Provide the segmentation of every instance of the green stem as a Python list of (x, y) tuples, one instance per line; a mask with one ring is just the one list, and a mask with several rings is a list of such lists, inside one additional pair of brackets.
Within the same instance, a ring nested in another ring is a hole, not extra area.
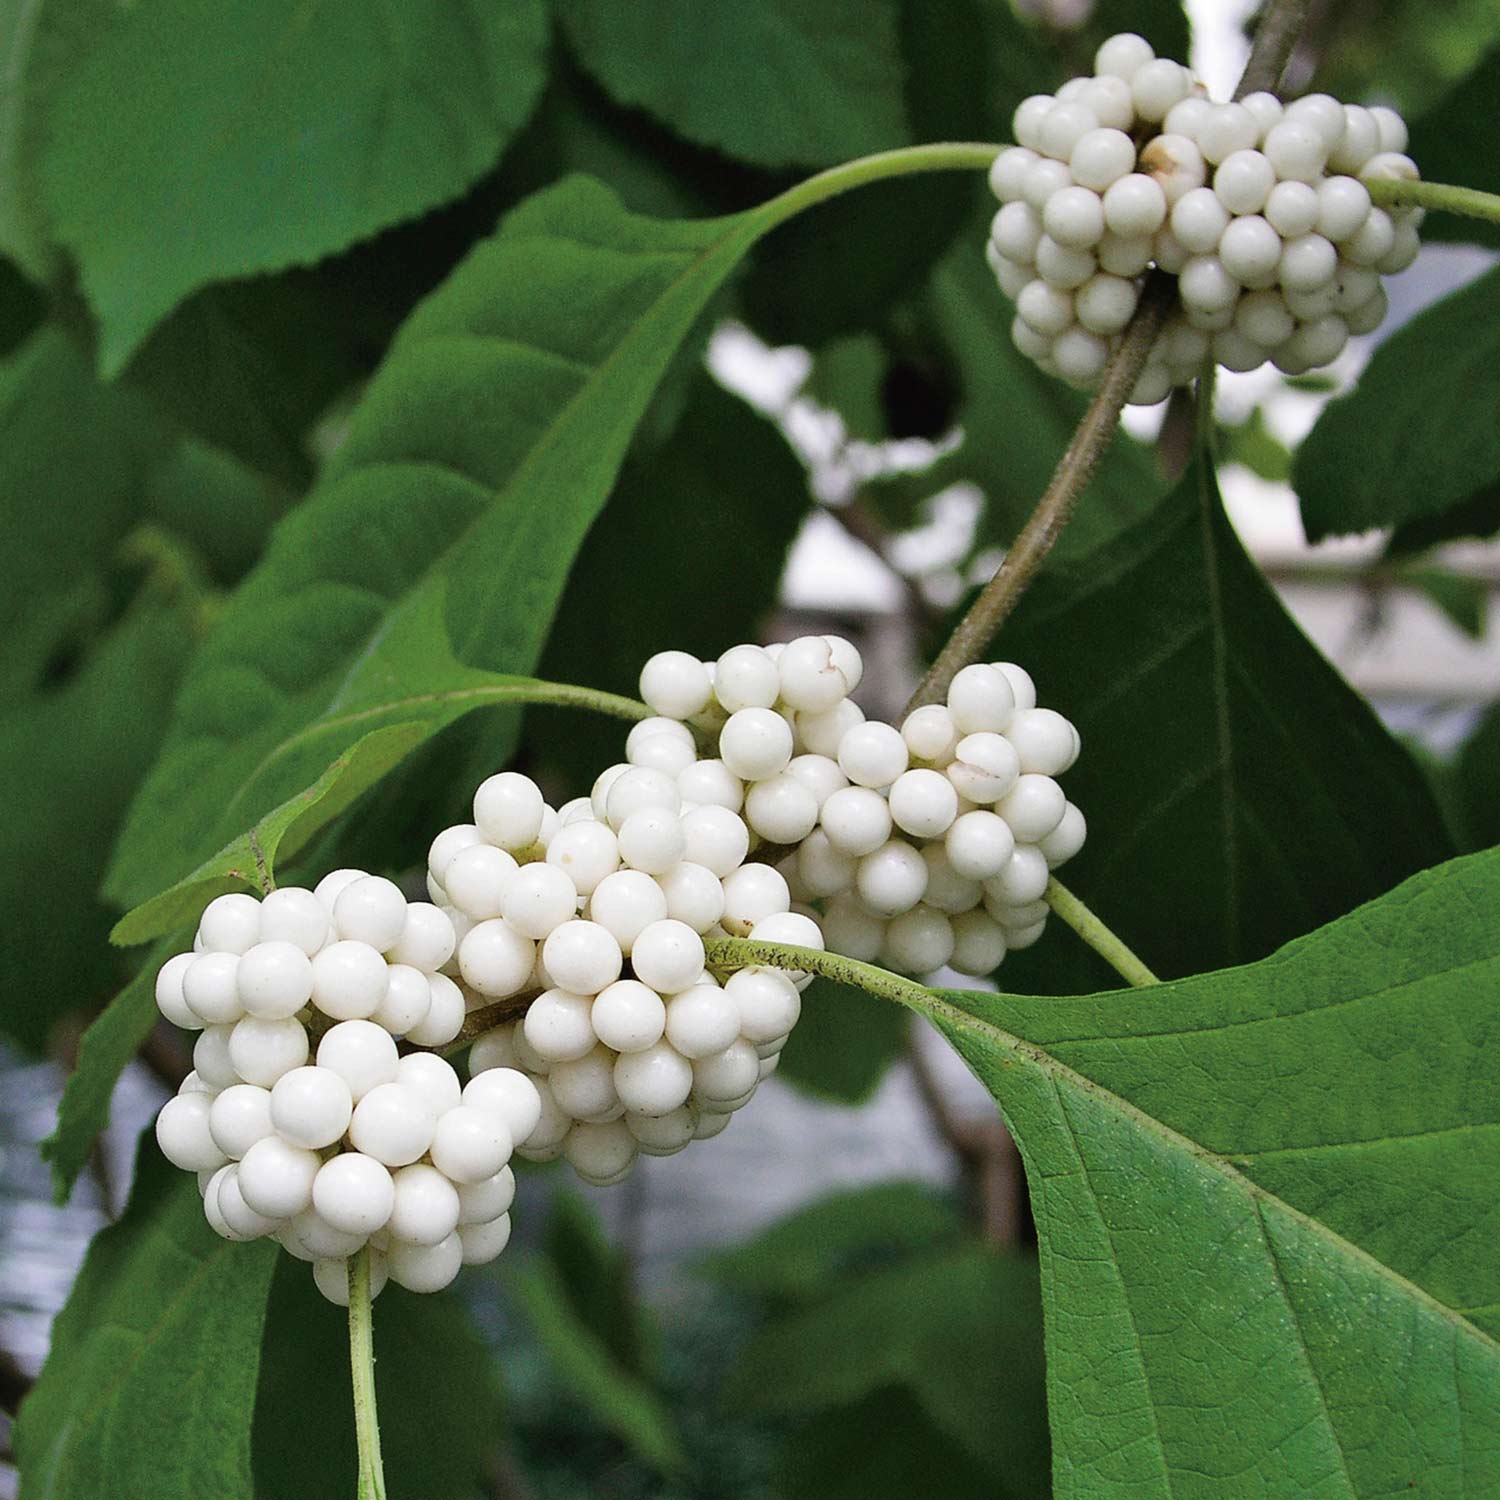
[(1135, 954), (1088, 906), (1053, 877), (1049, 880), (1044, 898), (1053, 911), (1089, 946), (1093, 949), (1132, 986), (1139, 987), (1158, 983), (1157, 977)]
[(920, 1010), (924, 1008), (930, 993), (926, 987), (868, 963), (834, 953), (791, 945), (738, 938), (722, 938), (705, 941), (706, 960), (709, 966), (726, 970), (757, 966), (808, 972), (859, 988), (877, 997)]
[(370, 1250), (367, 1244), (348, 1260), (350, 1354), (358, 1457), (358, 1500), (385, 1500), (386, 1493), (378, 1427), (374, 1367), (372, 1303), (370, 1288)]
[(1387, 179), (1376, 179), (1365, 182), (1374, 203), (1383, 207), (1436, 209), (1500, 224), (1500, 195), (1458, 185), (1434, 182)]
[(762, 206), (757, 212), (764, 215), (770, 227), (782, 223), (806, 209), (858, 187), (881, 180), (924, 173), (953, 170), (987, 170), (1003, 147), (996, 144), (972, 142), (940, 142), (880, 152), (835, 166), (797, 184)]

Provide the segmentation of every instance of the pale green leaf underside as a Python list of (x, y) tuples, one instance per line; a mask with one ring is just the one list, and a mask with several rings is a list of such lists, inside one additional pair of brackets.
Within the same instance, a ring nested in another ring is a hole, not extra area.
[[(402, 5), (262, 0), (251, 6), (205, 6), (194, 0), (150, 0), (107, 10), (43, 96), (27, 102), (46, 121), (39, 173), (53, 232), (81, 264), (83, 285), (101, 322), (101, 362), (106, 373), (117, 373), (152, 326), (189, 292), (212, 281), (307, 263), (457, 195), (495, 164), (502, 148), (528, 116), (545, 79), (546, 15), (541, 0), (406, 0)], [(99, 124), (110, 121), (108, 161), (99, 158)]]
[(1490, 851), (1417, 875), (1390, 894), (1256, 964), (1128, 994), (1066, 1001), (966, 994), (932, 998), (928, 1012), (995, 1096), (1025, 1156), (1042, 1251), (1056, 1486), (1059, 1497), (1492, 1495), (1500, 1491), (1500, 1083), (1500, 852)]

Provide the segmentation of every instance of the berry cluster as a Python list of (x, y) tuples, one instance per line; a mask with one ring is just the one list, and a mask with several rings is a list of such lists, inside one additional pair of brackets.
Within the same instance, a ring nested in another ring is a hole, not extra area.
[(867, 719), (850, 696), (863, 675), (858, 651), (841, 638), (818, 636), (766, 647), (739, 644), (710, 664), (675, 650), (651, 657), (641, 674), (640, 695), (659, 714), (717, 734), (719, 759), (684, 761), (676, 772), (682, 795), (742, 815), (755, 837), (785, 850), (777, 865), (748, 864), (726, 881), (725, 931), (760, 936), (744, 919), (770, 900), (817, 917), (830, 950), (918, 975), (949, 965), (976, 976), (993, 972), (1009, 949), (1027, 947), (1040, 937), (1049, 910), (1042, 899), (1050, 871), (1083, 847), (1085, 820), (1054, 779), (1075, 762), (1079, 735), (1061, 714), (1037, 706), (1035, 687), (1026, 671), (1010, 663), (968, 666), (955, 676), (944, 704), (918, 708), (900, 728)]
[(1016, 302), (1013, 342), (1043, 369), (1085, 389), (1095, 384), (1137, 304), (1150, 267), (1176, 275), (1179, 300), (1131, 397), (1137, 404), (1154, 404), (1198, 375), (1208, 357), (1231, 370), (1249, 371), (1269, 360), (1290, 375), (1333, 362), (1352, 333), (1369, 333), (1383, 320), (1387, 301), (1379, 278), (1406, 268), (1416, 258), (1421, 211), (1373, 207), (1365, 182), (1378, 178), (1415, 180), (1419, 171), (1406, 154), (1407, 128), (1394, 110), (1341, 104), (1328, 95), (1309, 95), (1285, 106), (1270, 93), (1253, 93), (1234, 103), (1212, 103), (1190, 69), (1155, 54), (1146, 40), (1127, 32), (1107, 39), (1096, 54), (1094, 76), (1071, 79), (1054, 95), (1029, 96), (1015, 111), (1015, 145), (999, 153), (989, 177), (1002, 206), (993, 221), (987, 255), (1003, 291)]
[(471, 1050), (471, 1073), (477, 1081), (495, 1067), (520, 1069), (533, 1081), (541, 1101), (540, 1121), (517, 1150), (535, 1161), (563, 1156), (586, 1182), (602, 1186), (622, 1179), (640, 1152), (665, 1156), (719, 1132), (771, 1071), (800, 1012), (799, 977), (757, 968), (737, 972), (722, 984), (705, 967), (704, 936), (728, 932), (821, 948), (820, 928), (808, 916), (792, 913), (785, 880), (766, 865), (744, 863), (752, 835), (738, 814), (740, 784), (725, 766), (698, 760), (695, 736), (684, 724), (662, 716), (636, 724), (628, 737), (625, 761), (601, 773), (590, 793), (552, 811), (533, 781), (505, 772), (482, 783), (474, 799), (474, 822), (445, 829), (430, 846), (427, 887), (455, 928), (457, 976), (476, 1006), (523, 1000), (525, 1014), (482, 1035)]
[(390, 880), (340, 869), (312, 890), (282, 887), (259, 901), (245, 893), (220, 896), (205, 908), (192, 951), (168, 959), (156, 977), (156, 1003), (167, 1020), (198, 1032), (193, 1071), (157, 1116), (156, 1137), (163, 1152), (177, 1167), (197, 1173), (208, 1223), (231, 1241), (274, 1236), (288, 1252), (312, 1263), (317, 1286), (333, 1302), (348, 1303), (347, 1256), (372, 1245), (372, 1291), (390, 1276), (412, 1291), (433, 1292), (451, 1282), (462, 1264), (491, 1261), (508, 1241), (514, 1180), (508, 1164), (515, 1143), (530, 1135), (542, 1111), (532, 1083), (515, 1070), (491, 1072), (463, 1087), (450, 1064), (428, 1051), (399, 1055), (395, 1037), (430, 1046), (451, 1042), (462, 1028), (467, 1004), (457, 984), (440, 970), (452, 961), (456, 937), (449, 919), (431, 903), (409, 903)]

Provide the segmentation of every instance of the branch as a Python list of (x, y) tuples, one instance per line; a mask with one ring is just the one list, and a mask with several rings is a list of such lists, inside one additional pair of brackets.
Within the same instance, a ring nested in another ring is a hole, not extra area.
[[(1175, 297), (1175, 280), (1158, 271), (1149, 277), (1138, 306), (1120, 344), (1105, 367), (1100, 384), (1035, 510), (990, 582), (975, 601), (911, 697), (906, 711), (944, 699), (950, 681), (963, 666), (979, 659), (1036, 574), (1075, 509), (1079, 497), (1109, 445), (1123, 408)], [(1279, 80), (1306, 19), (1310, 0), (1271, 0), (1258, 28), (1250, 57), (1234, 97), (1274, 87)]]

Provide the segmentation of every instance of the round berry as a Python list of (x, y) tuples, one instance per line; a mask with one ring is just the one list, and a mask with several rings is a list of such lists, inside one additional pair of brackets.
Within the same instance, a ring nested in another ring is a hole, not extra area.
[(1218, 257), (1226, 273), (1245, 288), (1268, 288), (1276, 279), (1283, 249), (1282, 239), (1264, 218), (1251, 213), (1231, 221), (1219, 242)]
[(652, 1116), (626, 1112), (624, 1122), (644, 1154), (655, 1156), (671, 1155), (685, 1148), (694, 1138), (695, 1113), (691, 1105), (685, 1105), (660, 1116)]
[(348, 1084), (332, 1069), (306, 1065), (291, 1070), (278, 1079), (267, 1097), (267, 1121), (291, 1144), (307, 1149), (321, 1149), (337, 1142), (349, 1127), (353, 1109), (353, 1100)]
[(381, 1084), (366, 1094), (355, 1107), (349, 1128), (349, 1136), (355, 1148), (390, 1167), (400, 1167), (415, 1161), (425, 1153), (432, 1141), (436, 1120), (434, 1112), (420, 1092), (399, 1082)]
[(1110, 36), (1097, 49), (1094, 60), (1094, 72), (1101, 76), (1110, 75), (1127, 80), (1133, 79), (1136, 73), (1154, 59), (1155, 55), (1150, 43), (1137, 34), (1125, 32)]
[(1005, 866), (1015, 846), (1014, 834), (1007, 823), (995, 813), (977, 810), (960, 816), (949, 830), (945, 840), (945, 850), (953, 870), (962, 878), (984, 882), (998, 874)]
[(459, 970), (465, 983), (480, 994), (495, 998), (505, 998), (525, 988), (530, 977), (536, 954), (536, 945), (509, 926), (502, 918), (477, 923), (463, 938), (458, 951)]
[[(318, 1259), (313, 1262), (314, 1281), (320, 1293), (335, 1306), (345, 1307), (349, 1306), (349, 1263), (347, 1259)], [(377, 1253), (372, 1253), (370, 1267), (369, 1294), (372, 1299), (378, 1296), (388, 1282), (389, 1270), (386, 1257)]]
[(1284, 342), (1295, 331), (1295, 322), (1280, 292), (1273, 290), (1264, 290), (1249, 293), (1241, 298), (1235, 309), (1235, 327), (1243, 336), (1264, 349), (1274, 349)]
[(751, 643), (730, 648), (719, 657), (714, 669), (714, 693), (722, 708), (731, 715), (748, 708), (770, 709), (777, 701), (781, 685), (777, 662), (762, 648)]
[(270, 940), (256, 944), (239, 959), (236, 981), (240, 1003), (249, 1014), (275, 1019), (294, 1015), (311, 998), (313, 983), (313, 963), (300, 946), (286, 940)]
[(155, 1127), (156, 1138), (163, 1155), (179, 1169), (195, 1172), (217, 1170), (226, 1164), (228, 1157), (215, 1141), (211, 1129), (212, 1098), (204, 1093), (178, 1094), (165, 1103), (157, 1116)]
[(429, 1008), (421, 1020), (407, 1029), (406, 1040), (424, 1047), (438, 1047), (446, 1045), (457, 1037), (462, 1028), (467, 1011), (467, 1002), (463, 991), (446, 975), (434, 974), (427, 977), (429, 986)]
[(1132, 77), (1132, 98), (1137, 117), (1149, 123), (1161, 122), (1174, 105), (1189, 95), (1193, 83), (1192, 76), (1186, 68), (1169, 59), (1156, 59), (1140, 67)]
[(807, 836), (817, 824), (820, 809), (818, 799), (798, 778), (784, 772), (766, 780), (755, 783), (748, 792), (745, 803), (745, 819), (755, 832), (772, 843), (795, 844)]
[(406, 923), (407, 904), (399, 888), (393, 882), (378, 876), (364, 876), (345, 887), (335, 900), (332, 913), (334, 930), (341, 939), (367, 944), (381, 955), (399, 940)]
[(282, 1075), (306, 1062), (309, 1052), (307, 1033), (298, 1021), (291, 1018), (269, 1019), (248, 1017), (235, 1024), (228, 1038), (228, 1052), (231, 1063), (242, 1080), (270, 1089)]
[(487, 778), (477, 789), (474, 799), (474, 821), (489, 842), (513, 853), (523, 852), (536, 842), (541, 828), (545, 804), (540, 790), (530, 778), (513, 772), (504, 772)]
[(565, 1113), (575, 1119), (598, 1120), (617, 1117), (617, 1112), (623, 1112), (613, 1081), (613, 1070), (616, 1054), (601, 1045), (596, 1047), (583, 1057), (556, 1065), (548, 1076), (548, 1085), (557, 1104)]
[(848, 856), (859, 857), (872, 853), (883, 845), (890, 836), (892, 820), (887, 801), (871, 788), (851, 786), (831, 794), (820, 811), (820, 823), (834, 849)]
[(622, 979), (609, 986), (593, 1000), (590, 1015), (592, 1031), (603, 1044), (621, 1053), (642, 1051), (660, 1041), (665, 1028), (666, 1008), (658, 991), (635, 979)]
[(965, 667), (956, 674), (949, 686), (947, 697), (948, 708), (956, 729), (964, 735), (985, 731), (1003, 731), (1010, 722), (1015, 706), (1014, 696), (1007, 677), (996, 667), (985, 664), (975, 664)]
[[(721, 922), (727, 932), (734, 936), (746, 936), (753, 925), (763, 917), (775, 912), (786, 911), (790, 905), (790, 894), (785, 877), (770, 865), (752, 863), (739, 867), (723, 880), (725, 907)], [(671, 992), (685, 989), (695, 980), (691, 977), (687, 983), (674, 986), (657, 986)]]
[(606, 822), (618, 833), (629, 819), (638, 812), (649, 810), (665, 811), (674, 814), (680, 810), (681, 800), (674, 776), (645, 767), (628, 767), (609, 784), (606, 796)]
[[(763, 968), (739, 970), (730, 976), (721, 995), (729, 1002), (724, 1008), (739, 1017), (738, 1033), (754, 1044), (764, 1044), (786, 1037), (797, 1023), (801, 1010), (801, 997), (794, 982), (784, 972)], [(703, 1056), (714, 1050), (722, 1050), (725, 1043), (717, 1049), (703, 1048), (692, 1055)]]
[(1285, 242), (1282, 249), (1279, 271), (1281, 285), (1291, 291), (1312, 291), (1332, 282), (1338, 268), (1338, 253), (1330, 242), (1321, 235), (1314, 233), (1300, 236)]
[(1147, 142), (1140, 154), (1139, 165), (1141, 170), (1157, 182), (1163, 193), (1169, 209), (1186, 193), (1202, 187), (1207, 179), (1207, 165), (1196, 141), (1183, 135), (1169, 133), (1156, 136)]
[(514, 1173), (509, 1166), (504, 1166), (491, 1176), (476, 1182), (458, 1185), (461, 1227), (489, 1223), (506, 1214), (513, 1204), (516, 1188)]
[(375, 1158), (356, 1151), (345, 1151), (325, 1162), (314, 1177), (311, 1200), (319, 1216), (337, 1231), (368, 1237), (385, 1227), (394, 1205), (395, 1189), (389, 1168)]
[(187, 1005), (184, 993), (184, 977), (187, 970), (200, 956), (192, 953), (182, 953), (169, 958), (157, 973), (154, 992), (158, 1010), (171, 1023), (184, 1029), (199, 1030), (205, 1022)]
[(592, 997), (558, 989), (548, 989), (528, 1007), (521, 1024), (526, 1041), (540, 1058), (550, 1063), (572, 1060), (581, 1057), (591, 1050), (598, 1040), (591, 1017)]
[(626, 759), (632, 765), (656, 770), (675, 777), (696, 759), (697, 745), (692, 733), (685, 725), (673, 719), (658, 717), (639, 722), (631, 729), (626, 742)]
[(900, 839), (892, 839), (859, 860), (856, 876), (856, 888), (862, 901), (872, 913), (889, 918), (909, 909), (920, 900), (925, 889), (927, 874), (925, 863), (913, 847)]
[(396, 1036), (404, 1036), (421, 1026), (432, 1010), (432, 984), (427, 975), (407, 964), (392, 964), (387, 967), (387, 992), (369, 1019)]
[[(1024, 193), (1025, 202), (1039, 215), (1052, 195), (1072, 183), (1071, 173), (1066, 163), (1048, 158), (1039, 158), (1028, 171)], [(1026, 259), (1034, 259), (1034, 251)]]
[(1319, 132), (1307, 123), (1285, 118), (1266, 132), (1262, 148), (1281, 180), (1314, 183), (1322, 175), (1328, 154), (1328, 148)]
[(563, 1144), (563, 1155), (583, 1180), (597, 1186), (606, 1186), (622, 1179), (634, 1162), (637, 1152), (635, 1140), (623, 1122), (618, 1120), (607, 1123), (581, 1123), (571, 1128)]
[(511, 1231), (511, 1221), (507, 1213), (484, 1223), (461, 1225), (457, 1232), (461, 1245), (463, 1265), (487, 1264), (497, 1258), (509, 1242)]
[(434, 1246), (445, 1240), (457, 1227), (460, 1209), (457, 1191), (449, 1179), (433, 1166), (417, 1163), (402, 1167), (393, 1174), (394, 1201), (387, 1227), (393, 1239), (411, 1245)]
[(906, 770), (890, 788), (889, 805), (893, 823), (904, 832), (922, 838), (938, 837), (945, 833), (958, 813), (958, 795), (948, 777), (931, 769)]
[(666, 912), (661, 914), (682, 922), (702, 935), (721, 920), (725, 907), (725, 899), (720, 879), (704, 866), (684, 860), (659, 879), (659, 887), (666, 900)]
[(647, 1116), (661, 1116), (685, 1104), (693, 1088), (694, 1076), (691, 1062), (666, 1041), (658, 1040), (647, 1048), (622, 1053), (614, 1064), (613, 1081), (619, 1098), (628, 1111)]
[(677, 812), (667, 807), (643, 807), (625, 819), (618, 831), (618, 845), (621, 858), (631, 868), (654, 875), (660, 875), (670, 869), (682, 858), (685, 842)]
[(217, 897), (207, 905), (202, 914), (197, 932), (203, 951), (210, 953), (242, 954), (259, 941), (261, 934), (260, 903), (248, 894), (235, 892)]
[(450, 960), (456, 948), (456, 937), (451, 920), (439, 907), (427, 902), (413, 902), (408, 905), (406, 925), (399, 940), (388, 952), (390, 963), (406, 965), (424, 972), (435, 972)]
[(1077, 758), (1079, 743), (1077, 733), (1067, 719), (1055, 711), (1043, 708), (1034, 708), (1018, 712), (1005, 734), (1017, 751), (1021, 771), (1055, 776), (1067, 770)]
[(432, 1162), (441, 1173), (456, 1184), (477, 1183), (493, 1177), (507, 1162), (512, 1153), (513, 1145), (507, 1128), (495, 1112), (472, 1106), (460, 1105), (445, 1112), (437, 1121), (430, 1148)]
[(456, 1278), (463, 1265), (463, 1245), (456, 1230), (432, 1245), (408, 1243), (404, 1240), (393, 1241), (386, 1259), (390, 1278), (407, 1290), (415, 1293), (428, 1294), (442, 1291)]
[(1098, 270), (1097, 258), (1087, 250), (1065, 246), (1044, 233), (1038, 244), (1036, 258), (1037, 272), (1042, 278), (1058, 287), (1070, 290), (1082, 285)]
[(520, 1071), (507, 1067), (494, 1067), (475, 1074), (463, 1090), (463, 1103), (496, 1112), (505, 1123), (513, 1141), (519, 1145), (527, 1143), (536, 1131), (542, 1118), (544, 1101), (537, 1084)]
[[(632, 949), (631, 962), (636, 977), (644, 984), (661, 993), (677, 993), (690, 987), (702, 977), (704, 962), (704, 947), (700, 935), (685, 924), (668, 918), (651, 924), (640, 933)], [(728, 910), (728, 896), (726, 891), (726, 914)]]
[(237, 1174), (239, 1190), (246, 1204), (257, 1213), (272, 1219), (288, 1219), (311, 1205), (312, 1183), (322, 1163), (315, 1152), (292, 1145), (272, 1134), (254, 1143), (240, 1161)]
[(241, 1081), (229, 1051), (229, 1043), (234, 1027), (230, 1024), (206, 1026), (200, 1033), (193, 1048), (193, 1067), (201, 1082), (215, 1092)]
[(969, 911), (952, 918), (953, 950), (948, 962), (958, 972), (973, 976), (989, 975), (1003, 962), (1007, 949), (1004, 930), (984, 911)]
[(314, 1206), (310, 1205), (294, 1216), (286, 1229), (282, 1243), (292, 1242), (305, 1258), (312, 1260), (342, 1258), (353, 1254), (367, 1242), (368, 1236), (339, 1229), (324, 1219)]
[(732, 713), (720, 734), (719, 745), (721, 758), (732, 773), (746, 780), (765, 780), (784, 770), (791, 759), (793, 748), (792, 728), (780, 714), (763, 707), (748, 707)]
[(684, 807), (690, 804), (719, 806), (737, 814), (743, 803), (744, 788), (740, 780), (730, 772), (720, 759), (698, 760), (678, 774), (677, 786)]
[(1040, 840), (1038, 845), (1050, 868), (1057, 868), (1078, 853), (1083, 847), (1086, 837), (1086, 823), (1083, 812), (1070, 801), (1065, 808), (1063, 816), (1054, 830)]
[(1036, 843), (1053, 831), (1061, 820), (1066, 806), (1066, 798), (1059, 784), (1049, 776), (1028, 773), (1022, 775), (1010, 793), (996, 805), (996, 810), (1010, 826), (1018, 842)]
[(665, 1038), (678, 1052), (690, 1059), (711, 1055), (730, 1045), (740, 1033), (740, 1015), (738, 1007), (727, 986), (722, 989), (706, 981), (672, 997), (665, 1007)]
[(946, 769), (946, 775), (958, 794), (973, 803), (986, 804), (995, 802), (1010, 790), (1020, 773), (1020, 759), (1010, 740), (1003, 735), (991, 731), (967, 735), (959, 741), (954, 759)]
[(612, 829), (602, 822), (581, 821), (559, 830), (547, 849), (546, 862), (561, 869), (572, 880), (579, 897), (589, 897), (604, 878), (619, 868), (620, 862), (617, 838)]
[(1039, 130), (1040, 149), (1046, 155), (1061, 162), (1067, 162), (1080, 139), (1090, 132), (1099, 128), (1099, 121), (1092, 111), (1080, 103), (1059, 101), (1051, 106), (1041, 120)]
[(907, 716), (900, 729), (912, 759), (941, 767), (951, 759), (959, 738), (959, 734), (946, 707), (939, 704), (930, 704), (917, 709)]
[(795, 710), (819, 713), (828, 711), (847, 696), (853, 686), (835, 661), (833, 650), (826, 638), (819, 636), (805, 636), (793, 640), (784, 647), (778, 662), (781, 702)]
[(853, 895), (843, 895), (831, 900), (822, 916), (821, 923), (829, 950), (863, 961), (872, 962), (878, 957), (883, 945), (885, 921), (868, 912)]
[(1135, 239), (1153, 234), (1165, 221), (1167, 210), (1166, 196), (1158, 182), (1150, 176), (1136, 172), (1131, 172), (1118, 178), (1109, 185), (1103, 196), (1103, 210), (1107, 229), (1117, 236)]
[(182, 983), (184, 1004), (197, 1018), (197, 1024), (223, 1025), (235, 1022), (244, 1014), (237, 981), (240, 956), (226, 952), (206, 951), (195, 957), (184, 972)]
[(1272, 93), (1261, 90), (1248, 94), (1238, 101), (1253, 117), (1262, 134), (1283, 118), (1284, 108), (1280, 100)]
[(740, 1100), (754, 1089), (759, 1080), (759, 1060), (754, 1047), (747, 1039), (739, 1038), (721, 1052), (695, 1060), (692, 1065), (694, 1095), (700, 1099), (721, 1104)]
[(334, 1025), (320, 1040), (316, 1058), (318, 1067), (331, 1070), (344, 1080), (356, 1104), (373, 1088), (396, 1080), (399, 1060), (395, 1041), (386, 1031), (369, 1021), (351, 1020)]
[(988, 179), (991, 190), (997, 199), (1003, 203), (1015, 201), (1021, 197), (1024, 187), (1026, 170), (1037, 158), (1034, 152), (1023, 146), (1013, 146), (999, 152), (989, 170)]
[(1230, 216), (1214, 189), (1201, 187), (1184, 194), (1175, 204), (1171, 213), (1171, 229), (1177, 240), (1193, 254), (1206, 254), (1215, 250), (1230, 221)]
[(385, 996), (389, 982), (387, 964), (381, 953), (367, 943), (357, 940), (340, 940), (323, 949), (311, 962), (312, 979), (311, 1002), (325, 1014), (336, 1020), (365, 1019), (373, 1014)]
[(244, 1242), (268, 1236), (277, 1231), (281, 1223), (279, 1219), (257, 1212), (245, 1201), (238, 1179), (238, 1168), (232, 1167), (215, 1175), (215, 1189), (219, 1220), (230, 1239)]
[(985, 905), (992, 915), (999, 917), (1001, 908), (1040, 899), (1045, 891), (1049, 873), (1045, 858), (1035, 846), (1017, 846), (1002, 870), (985, 882)]
[(1072, 249), (1084, 250), (1097, 243), (1104, 231), (1104, 210), (1099, 194), (1083, 186), (1073, 185), (1056, 191), (1048, 200), (1042, 214), (1044, 232), (1059, 244)]
[(614, 937), (623, 953), (629, 953), (636, 937), (647, 925), (668, 916), (666, 894), (652, 877), (637, 870), (620, 870), (602, 880), (591, 896), (588, 908), (588, 919), (601, 926)]
[(707, 668), (701, 661), (685, 652), (672, 650), (655, 654), (647, 660), (640, 674), (639, 689), (641, 698), (657, 713), (676, 720), (685, 720), (701, 712), (709, 703), (713, 688)]
[(1268, 158), (1259, 150), (1243, 149), (1232, 153), (1221, 162), (1214, 173), (1213, 190), (1225, 208), (1234, 215), (1257, 214), (1264, 207), (1277, 179), (1275, 170)]
[(1338, 243), (1352, 236), (1366, 221), (1371, 207), (1369, 191), (1358, 179), (1348, 176), (1333, 176), (1325, 179), (1317, 185), (1319, 204), (1317, 231), (1330, 241)]
[(260, 933), (262, 941), (285, 941), (293, 944), (311, 959), (329, 939), (329, 914), (312, 891), (294, 887), (283, 887), (269, 893), (260, 904)]
[(955, 940), (952, 924), (946, 915), (925, 905), (920, 905), (912, 910), (894, 918), (887, 928), (884, 951), (890, 966), (900, 971), (917, 975), (930, 973), (946, 965), (953, 955)]
[(1075, 182), (1084, 188), (1101, 194), (1114, 183), (1133, 171), (1136, 158), (1135, 146), (1130, 137), (1120, 129), (1102, 127), (1083, 135), (1075, 146), (1070, 158), (1070, 169)]
[(559, 925), (546, 939), (542, 949), (542, 962), (558, 987), (580, 995), (595, 995), (619, 978), (623, 963), (621, 946), (612, 933), (597, 922), (575, 919)]
[(452, 905), (476, 923), (501, 916), (506, 891), (519, 866), (511, 854), (488, 843), (483, 843), (466, 848), (457, 853), (449, 863), (444, 886)]

